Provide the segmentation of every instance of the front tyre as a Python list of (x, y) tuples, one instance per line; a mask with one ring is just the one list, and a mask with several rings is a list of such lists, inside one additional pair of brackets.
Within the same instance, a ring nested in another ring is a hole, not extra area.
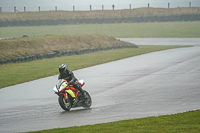
[(92, 100), (88, 92), (84, 90), (85, 95), (86, 94), (85, 98), (86, 97), (84, 100), (84, 102), (82, 106), (82, 107), (87, 108), (89, 108), (92, 104)]
[(64, 95), (59, 95), (59, 96), (58, 100), (60, 105), (63, 110), (69, 111), (71, 108), (71, 102), (69, 97), (68, 96), (67, 100), (65, 100)]

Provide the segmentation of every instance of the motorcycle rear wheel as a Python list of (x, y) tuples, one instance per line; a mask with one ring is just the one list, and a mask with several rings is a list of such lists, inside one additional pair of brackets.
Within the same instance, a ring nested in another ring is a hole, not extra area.
[(84, 91), (86, 95), (86, 99), (87, 98), (84, 102), (82, 106), (82, 107), (87, 108), (89, 108), (92, 104), (92, 100), (88, 92), (84, 90)]
[(70, 110), (72, 105), (71, 104), (70, 98), (68, 96), (67, 100), (65, 100), (64, 95), (59, 95), (59, 96), (58, 100), (60, 105), (63, 110), (69, 111)]

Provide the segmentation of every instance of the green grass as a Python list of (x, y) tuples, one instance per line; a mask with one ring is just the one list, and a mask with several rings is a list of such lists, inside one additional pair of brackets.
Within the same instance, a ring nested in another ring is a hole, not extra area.
[(103, 10), (83, 11), (51, 11), (31, 12), (19, 12), (15, 13), (7, 12), (2, 12), (0, 16), (0, 21), (17, 21), (36, 20), (47, 20), (51, 19), (55, 20), (64, 19), (87, 19), (106, 18), (120, 18), (125, 17), (123, 18), (132, 17), (138, 17), (157, 16), (167, 16), (171, 15), (200, 14), (199, 10), (200, 8), (200, 7), (185, 7), (181, 8), (168, 8), (170, 9), (164, 8), (136, 8), (131, 10), (127, 9), (123, 10)]
[(200, 21), (194, 21), (190, 22), (159, 22), (137, 23), (127, 23), (105, 24), (85, 24), (69, 25), (65, 25), (43, 26), (35, 26), (13, 27), (0, 27), (0, 37), (21, 37), (22, 35), (35, 36), (45, 35), (49, 34), (54, 35), (65, 35), (86, 34), (97, 34), (110, 36), (118, 38), (194, 38), (199, 38), (200, 36)]
[(39, 36), (35, 37), (21, 38), (4, 40), (0, 40), (0, 60), (14, 58), (19, 57), (23, 57), (33, 55), (37, 55), (47, 53), (52, 53), (57, 50), (62, 51), (66, 51), (73, 50), (78, 51), (76, 50), (101, 47), (107, 47), (123, 45), (135, 45), (127, 42), (123, 42), (112, 37), (100, 35), (58, 35), (56, 36)]
[(79, 133), (77, 132), (84, 133), (132, 133), (136, 132), (143, 133), (196, 133), (200, 132), (200, 110), (195, 110), (197, 111), (192, 111), (188, 112), (175, 114), (171, 115), (167, 115), (156, 117), (150, 117), (138, 119), (126, 120), (108, 123), (102, 124), (91, 125), (81, 126), (77, 126), (73, 127), (56, 129), (39, 131), (33, 132), (36, 133)]
[(48, 59), (38, 60), (29, 62), (19, 63), (12, 63), (1, 65), (0, 66), (0, 74), (1, 72), (0, 81), (0, 88), (17, 84), (37, 79), (49, 76), (58, 74), (58, 67), (59, 65), (64, 63), (68, 64), (70, 70), (75, 70), (104, 63), (121, 59), (125, 58), (139, 55), (151, 52), (169, 49), (174, 48), (179, 48), (184, 46), (139, 46), (139, 48), (120, 49), (107, 51), (104, 51), (92, 53), (80, 55), (69, 56), (65, 56)]

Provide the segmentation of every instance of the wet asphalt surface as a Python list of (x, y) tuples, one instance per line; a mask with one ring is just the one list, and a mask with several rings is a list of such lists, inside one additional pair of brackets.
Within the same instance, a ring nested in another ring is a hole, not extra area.
[[(194, 47), (183, 48), (168, 50), (146, 54), (108, 63), (74, 71), (75, 76), (79, 79), (84, 79), (86, 83), (83, 88), (89, 92), (92, 98), (93, 102), (91, 109), (75, 108), (68, 112), (62, 110), (58, 103), (58, 96), (54, 94), (53, 89), (54, 86), (57, 82), (57, 75), (0, 89), (0, 132), (4, 133), (15, 132), (22, 132), (56, 128), (67, 127), (110, 122), (114, 121), (152, 116), (157, 116), (161, 115), (178, 113), (193, 110), (200, 109), (200, 44), (195, 42)], [(188, 44), (193, 45), (192, 41)], [(169, 41), (171, 45), (174, 42)], [(145, 40), (142, 39), (141, 42)]]

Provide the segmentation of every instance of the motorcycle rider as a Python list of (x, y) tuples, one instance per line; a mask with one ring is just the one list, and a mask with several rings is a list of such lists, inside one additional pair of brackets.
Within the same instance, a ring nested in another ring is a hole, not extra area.
[[(66, 64), (61, 64), (59, 67), (59, 73), (60, 73), (58, 77), (58, 79), (63, 79), (67, 81), (69, 85), (72, 84), (74, 88), (80, 91), (81, 92), (81, 96), (84, 97), (85, 97), (84, 91), (83, 90), (80, 86), (78, 81), (75, 77), (72, 71), (70, 70), (68, 70), (68, 68)], [(74, 98), (73, 96), (74, 100), (73, 98), (73, 104), (77, 103), (76, 102), (75, 96)]]

